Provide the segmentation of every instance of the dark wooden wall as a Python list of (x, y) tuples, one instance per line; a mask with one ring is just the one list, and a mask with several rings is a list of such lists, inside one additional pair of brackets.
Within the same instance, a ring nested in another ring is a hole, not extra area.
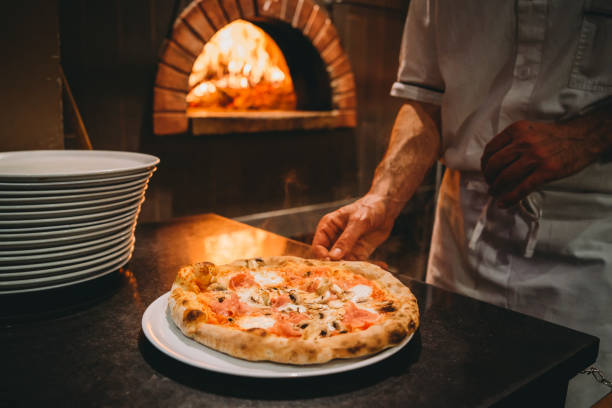
[(152, 92), (158, 52), (176, 17), (189, 1), (183, 0), (109, 0), (102, 2), (83, 0), (59, 0), (61, 61), (95, 149), (141, 151), (157, 155), (162, 159), (158, 172), (153, 177), (141, 218), (151, 220), (211, 211), (232, 217), (257, 212), (355, 197), (367, 189), (376, 164), (383, 155), (394, 116), (401, 102), (387, 95), (396, 75), (401, 30), (407, 5), (404, 1), (366, 0), (324, 4), (335, 23), (355, 72), (358, 99), (359, 121), (357, 128), (332, 131), (256, 134), (223, 136), (156, 136), (152, 134), (151, 112)]
[(57, 1), (52, 0), (36, 0), (27, 2), (17, 1), (2, 2), (0, 9), (0, 24), (3, 34), (0, 38), (0, 48), (4, 54), (0, 71), (0, 121), (1, 125), (0, 140), (0, 151), (35, 149), (63, 149), (63, 142), (61, 86), (59, 68), (59, 54)]

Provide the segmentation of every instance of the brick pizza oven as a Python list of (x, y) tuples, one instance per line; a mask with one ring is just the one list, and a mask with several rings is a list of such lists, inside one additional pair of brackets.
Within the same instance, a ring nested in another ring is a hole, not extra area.
[[(342, 47), (335, 27), (325, 10), (311, 0), (195, 0), (184, 9), (176, 20), (171, 33), (162, 46), (154, 87), (153, 104), (153, 130), (156, 135), (180, 134), (243, 133), (262, 131), (324, 129), (356, 126), (356, 106), (355, 81), (350, 62)], [(189, 78), (196, 60), (204, 47), (219, 30), (236, 20), (245, 20), (254, 24), (269, 34), (279, 47), (286, 59), (295, 87), (297, 106), (295, 110), (224, 112), (195, 112), (189, 108), (186, 97), (194, 86), (189, 84)]]

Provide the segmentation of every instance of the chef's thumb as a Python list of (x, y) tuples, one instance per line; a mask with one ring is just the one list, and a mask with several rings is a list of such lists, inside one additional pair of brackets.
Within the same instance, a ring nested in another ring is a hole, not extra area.
[(350, 253), (358, 240), (365, 232), (367, 224), (362, 222), (350, 222), (335, 243), (329, 254), (330, 258), (333, 260), (339, 260), (346, 256), (346, 254)]

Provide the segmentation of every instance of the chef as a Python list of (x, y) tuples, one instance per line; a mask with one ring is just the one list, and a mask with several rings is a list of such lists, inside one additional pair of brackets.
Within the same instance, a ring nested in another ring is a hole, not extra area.
[[(407, 99), (396, 118), (386, 154), (376, 170), (369, 192), (357, 201), (321, 218), (312, 245), (320, 258), (343, 259), (366, 259), (388, 236), (404, 204), (409, 200), (432, 165), (440, 158), (446, 169), (439, 195), (426, 280), (431, 284), (598, 336), (601, 340), (597, 366), (612, 376), (612, 136), (612, 0), (463, 0), (413, 0), (410, 5), (402, 42), (398, 80), (392, 85), (391, 95)], [(583, 374), (570, 381), (566, 406), (586, 407), (601, 399), (610, 389)]]

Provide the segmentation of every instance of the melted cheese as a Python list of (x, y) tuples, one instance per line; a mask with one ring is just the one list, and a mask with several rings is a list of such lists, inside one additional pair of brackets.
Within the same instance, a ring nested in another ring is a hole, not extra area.
[(354, 303), (367, 301), (370, 300), (370, 296), (372, 293), (372, 289), (370, 286), (359, 284), (348, 290), (352, 293), (351, 299)]
[(239, 319), (238, 324), (242, 329), (260, 328), (267, 329), (273, 326), (277, 322), (273, 318), (266, 316), (246, 316)]
[(251, 275), (253, 276), (255, 281), (262, 287), (267, 286), (271, 286), (278, 285), (283, 283), (283, 278), (276, 273), (272, 271), (250, 271)]
[(291, 303), (288, 303), (276, 309), (279, 311), (294, 311), (300, 313), (304, 313), (306, 312), (306, 308), (304, 306), (300, 305), (296, 305)]
[(250, 288), (242, 288), (236, 291), (236, 293), (238, 296), (241, 302), (247, 303), (252, 305), (257, 303), (252, 300), (251, 297), (254, 299), (258, 299), (259, 301), (258, 297), (257, 288), (252, 287)]

